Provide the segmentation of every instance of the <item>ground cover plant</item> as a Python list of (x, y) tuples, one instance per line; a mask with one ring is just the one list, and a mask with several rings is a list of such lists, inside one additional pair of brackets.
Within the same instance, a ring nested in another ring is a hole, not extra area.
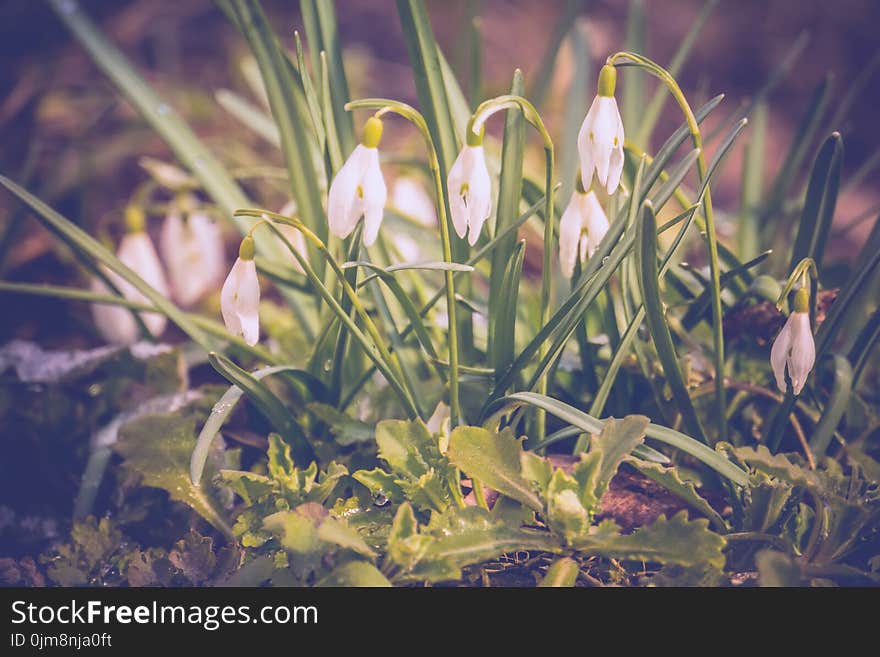
[[(419, 103), (351, 95), (332, 3), (301, 0), (302, 35), (270, 21), (257, 0), (216, 1), (246, 49), (242, 88), (215, 96), (237, 124), (224, 141), (241, 145), (243, 165), (219, 158), (72, 0), (50, 0), (53, 11), (116, 89), (168, 146), (176, 160), (142, 159), (143, 177), (115, 223), (114, 235), (93, 234), (5, 174), (0, 183), (22, 211), (15, 221), (37, 221), (51, 233), (79, 276), (63, 284), (0, 280), (5, 299), (37, 295), (83, 306), (105, 347), (61, 350), (19, 338), (0, 347), (6, 481), (10, 496), (32, 479), (48, 498), (73, 489), (70, 512), (52, 520), (23, 514), (11, 498), (0, 507), (0, 582), (15, 585), (633, 586), (870, 585), (880, 582), (880, 432), (877, 361), (880, 229), (876, 223), (858, 253), (841, 262), (826, 254), (838, 195), (843, 187), (844, 137), (836, 130), (874, 73), (876, 57), (845, 93), (833, 94), (827, 81), (816, 90), (778, 174), (766, 181), (761, 172), (767, 144), (766, 98), (795, 65), (799, 42), (744, 107), (725, 106), (723, 91), (694, 103), (677, 80), (717, 3), (708, 1), (670, 62), (656, 63), (645, 50), (641, 12), (632, 11), (630, 40), (594, 63), (566, 11), (542, 65), (548, 78), (566, 38), (577, 57), (570, 98), (551, 122), (546, 87), (512, 69), (508, 93), (483, 96), (476, 73), (464, 90), (435, 39), (424, 2), (399, 0), (385, 19), (401, 23)], [(739, 203), (733, 208), (713, 204), (713, 182), (734, 148), (745, 142)], [(235, 130), (275, 146), (283, 167), (260, 161)], [(663, 107), (675, 107), (680, 125), (668, 134), (655, 134)], [(479, 32), (471, 38), (472, 71), (479, 71)], [(22, 462), (41, 464), (37, 472), (16, 472)], [(852, 177), (869, 176), (876, 158)]]

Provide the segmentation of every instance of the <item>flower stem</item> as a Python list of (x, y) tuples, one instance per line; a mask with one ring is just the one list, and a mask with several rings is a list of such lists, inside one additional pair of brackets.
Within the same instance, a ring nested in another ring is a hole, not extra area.
[[(507, 109), (516, 108), (521, 110), (525, 119), (539, 132), (543, 139), (545, 152), (545, 214), (540, 319), (539, 332), (549, 320), (550, 303), (552, 288), (551, 266), (552, 250), (552, 240), (554, 233), (554, 193), (553, 184), (555, 160), (553, 142), (538, 112), (531, 102), (519, 95), (509, 94), (499, 96), (485, 101), (478, 106), (468, 123), (467, 129), (468, 133), (480, 134), (487, 119), (496, 112)], [(545, 422), (546, 412), (539, 408), (536, 412), (536, 434), (534, 438), (536, 443), (543, 441), (546, 431)], [(537, 383), (537, 391), (542, 394), (547, 394), (548, 378), (545, 374), (540, 377)], [(546, 347), (543, 342), (539, 348), (538, 358), (540, 363), (546, 355)]]
[[(447, 202), (443, 178), (435, 145), (423, 116), (412, 107), (401, 102), (385, 99), (365, 99), (348, 103), (345, 109), (379, 109), (376, 113), (377, 118), (390, 111), (408, 120), (418, 128), (425, 140), (428, 152), (430, 173), (435, 183), (443, 257), (446, 262), (453, 262)], [(462, 421), (459, 390), (459, 347), (458, 327), (456, 319), (456, 302), (454, 284), (454, 272), (447, 270), (445, 274), (447, 310), (448, 320), (449, 388), (451, 423), (453, 428)]]
[[(711, 191), (707, 184), (703, 201), (703, 211), (706, 221), (706, 231), (709, 253), (710, 280), (715, 376), (715, 391), (719, 436), (719, 440), (726, 441), (728, 430), (725, 415), (726, 403), (725, 398), (726, 394), (724, 382), (724, 348), (718, 244), (715, 226)], [(611, 55), (606, 62), (611, 65), (619, 65), (618, 61), (622, 64), (629, 62), (657, 77), (668, 89), (678, 104), (686, 120), (694, 147), (700, 151), (696, 162), (701, 183), (705, 178), (707, 169), (706, 161), (702, 146), (702, 136), (698, 122), (687, 100), (678, 84), (669, 72), (651, 60), (635, 53), (623, 51)]]

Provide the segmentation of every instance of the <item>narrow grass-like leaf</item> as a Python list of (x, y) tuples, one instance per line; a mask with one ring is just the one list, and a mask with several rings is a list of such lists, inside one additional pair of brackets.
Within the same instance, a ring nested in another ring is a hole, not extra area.
[(328, 105), (332, 108), (338, 142), (344, 152), (350, 152), (356, 145), (352, 116), (343, 108), (350, 99), (349, 89), (343, 63), (341, 43), (339, 37), (335, 9), (335, 2), (324, 0), (300, 0), (300, 8), (308, 41), (313, 72), (321, 69), (320, 52), (325, 53), (327, 75), (330, 92)]
[(853, 388), (854, 374), (850, 362), (846, 357), (836, 354), (832, 354), (832, 366), (831, 371), (833, 378), (832, 389), (819, 421), (814, 428), (810, 441), (810, 447), (816, 457), (824, 455), (828, 448), (840, 422), (849, 405)]
[(537, 587), (573, 587), (578, 579), (580, 568), (578, 562), (569, 557), (559, 557), (551, 564), (542, 580)]
[[(499, 234), (518, 214), (522, 193), (522, 175), (525, 141), (525, 120), (521, 111), (517, 107), (506, 110), (499, 182), (498, 201), (496, 205), (494, 234)], [(492, 254), (491, 261), (489, 293), (488, 334), (488, 349), (490, 367), (498, 368), (499, 364), (492, 359), (496, 354), (493, 343), (499, 318), (498, 309), (502, 299), (502, 289), (516, 244), (516, 235), (510, 235), (500, 242)], [(514, 95), (522, 95), (524, 87), (522, 72), (517, 69), (514, 74), (510, 93)]]
[[(324, 127), (323, 111), (311, 76), (305, 64), (301, 39), (298, 32), (294, 31), (297, 61), (296, 67), (307, 104), (319, 150), (323, 153), (326, 147), (326, 135)], [(315, 69), (317, 73), (320, 69)]]
[[(237, 384), (233, 384), (221, 397), (215, 404), (198, 437), (192, 455), (190, 465), (190, 477), (193, 484), (199, 485), (212, 443), (244, 392)], [(313, 398), (318, 400), (326, 398), (327, 392), (323, 384), (305, 371), (289, 366), (271, 366), (249, 373), (250, 377), (257, 381), (274, 374), (284, 373), (301, 381), (311, 392)]]
[(374, 272), (376, 277), (380, 279), (389, 289), (397, 300), (404, 312), (419, 342), (431, 358), (437, 359), (438, 355), (435, 349), (429, 333), (423, 322), (422, 317), (397, 279), (391, 272), (372, 263), (363, 261), (343, 263), (342, 268), (353, 267), (362, 267)]
[[(145, 82), (122, 52), (110, 43), (74, 0), (50, 0), (50, 5), (78, 41), (87, 51), (97, 65), (114, 83), (138, 111), (162, 137), (180, 160), (199, 180), (207, 192), (228, 216), (237, 208), (247, 205), (247, 198), (235, 181), (223, 167), (215, 156), (209, 152), (179, 115)], [(252, 222), (244, 221), (239, 224), (239, 228), (243, 233)]]
[[(748, 474), (730, 461), (722, 454), (713, 450), (693, 438), (672, 429), (651, 423), (646, 427), (645, 436), (667, 444), (689, 454), (740, 486), (747, 486)], [(591, 434), (600, 434), (605, 423), (565, 403), (550, 397), (530, 392), (517, 392), (498, 400), (493, 411), (509, 403), (523, 403), (542, 408), (559, 419), (579, 428), (583, 432)]]
[[(317, 151), (314, 135), (306, 129), (310, 116), (301, 81), (295, 69), (277, 40), (257, 0), (232, 0), (231, 4), (238, 18), (238, 25), (246, 39), (259, 65), (274, 119), (278, 127), (292, 194), (297, 203), (299, 215), (305, 224), (322, 239), (326, 241), (328, 226), (325, 218), (313, 154)], [(323, 263), (310, 245), (309, 250), (311, 258), (323, 273)]]
[(497, 304), (494, 311), (495, 315), (495, 322), (490, 321), (493, 309), (489, 309), (490, 317), (489, 327), (493, 334), (490, 343), (489, 358), (490, 368), (494, 369), (497, 377), (499, 371), (504, 371), (513, 362), (515, 347), (515, 334), (517, 315), (519, 287), (525, 252), (525, 241), (521, 241), (515, 247), (505, 268)]
[[(209, 354), (209, 361), (216, 371), (228, 381), (242, 390), (290, 446), (296, 463), (304, 465), (310, 463), (316, 459), (313, 448), (293, 416), (284, 404), (270, 389), (249, 373), (221, 355), (214, 352)], [(201, 471), (196, 472), (191, 469), (191, 477), (195, 480), (194, 474), (201, 476)]]
[(636, 240), (638, 248), (636, 252), (637, 261), (640, 272), (639, 283), (645, 310), (646, 321), (679, 413), (690, 432), (703, 442), (707, 442), (705, 432), (695, 410), (683, 378), (660, 296), (657, 263), (657, 248), (656, 221), (651, 204), (646, 202), (637, 227)]
[(271, 145), (281, 148), (281, 140), (278, 128), (270, 116), (265, 113), (261, 108), (231, 90), (221, 89), (214, 94), (217, 102), (228, 112), (246, 127), (250, 129)]
[(805, 258), (812, 258), (821, 274), (822, 270), (821, 263), (834, 215), (843, 161), (843, 142), (839, 133), (835, 132), (826, 139), (819, 151), (812, 169), (801, 218), (797, 228), (796, 237), (789, 266), (789, 272)]
[(742, 259), (750, 258), (757, 253), (760, 247), (760, 229), (757, 221), (758, 205), (762, 196), (764, 173), (767, 120), (767, 104), (761, 103), (756, 106), (751, 119), (751, 130), (745, 150), (741, 180), (740, 203), (737, 234), (738, 256)]

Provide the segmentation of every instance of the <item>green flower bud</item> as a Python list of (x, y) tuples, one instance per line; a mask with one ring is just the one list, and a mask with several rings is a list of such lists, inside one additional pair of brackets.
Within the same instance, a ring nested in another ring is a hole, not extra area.
[(477, 134), (471, 129), (467, 130), (466, 138), (466, 142), (468, 146), (474, 147), (482, 145), (485, 133), (485, 125), (481, 126), (479, 134)]
[(610, 97), (614, 96), (615, 92), (617, 75), (615, 66), (606, 64), (601, 69), (598, 80), (598, 96)]
[(125, 219), (126, 231), (130, 233), (144, 232), (146, 220), (144, 211), (140, 206), (130, 205), (125, 209)]
[(377, 148), (382, 136), (383, 130), (383, 122), (378, 118), (374, 116), (368, 119), (365, 124), (363, 133), (362, 144), (368, 148)]
[(239, 258), (246, 261), (253, 260), (255, 253), (255, 246), (254, 239), (248, 234), (241, 242), (239, 250)]
[(793, 311), (800, 313), (808, 313), (810, 304), (810, 295), (808, 287), (800, 287), (795, 294), (793, 305)]

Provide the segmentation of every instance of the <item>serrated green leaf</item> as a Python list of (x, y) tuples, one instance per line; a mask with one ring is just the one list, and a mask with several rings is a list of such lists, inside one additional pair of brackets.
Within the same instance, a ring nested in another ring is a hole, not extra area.
[(599, 502), (607, 490), (620, 465), (636, 447), (642, 444), (649, 421), (648, 417), (637, 415), (630, 415), (620, 419), (610, 418), (606, 420), (599, 435), (592, 438), (589, 452), (574, 466), (572, 476), (581, 484), (578, 492), (581, 503), (592, 513), (597, 510)]
[(399, 479), (394, 475), (386, 472), (378, 468), (369, 471), (363, 470), (358, 470), (351, 475), (355, 480), (367, 487), (374, 496), (395, 503), (400, 503), (404, 501), (405, 497), (404, 492), (399, 483)]
[(423, 557), (432, 541), (431, 537), (418, 534), (418, 525), (412, 507), (409, 503), (404, 503), (399, 508), (394, 518), (388, 539), (387, 548), (388, 559), (408, 573)]
[(251, 506), (258, 500), (272, 493), (276, 488), (270, 478), (256, 473), (244, 471), (221, 469), (219, 474), (223, 482), (242, 498), (246, 505)]
[(427, 473), (440, 458), (439, 445), (421, 421), (385, 420), (376, 425), (376, 440), (379, 450), (379, 457), (387, 462), (395, 474), (417, 479)]
[(526, 479), (522, 471), (522, 442), (516, 439), (509, 428), (499, 433), (492, 432), (480, 427), (461, 426), (455, 428), (450, 435), (447, 455), (451, 463), (473, 478), (507, 496), (517, 500), (537, 511), (542, 510), (543, 504), (537, 492), (535, 483)]
[(632, 458), (629, 458), (625, 461), (651, 480), (659, 484), (707, 517), (719, 531), (727, 530), (727, 524), (721, 516), (697, 491), (693, 482), (684, 480), (678, 468), (674, 466), (669, 467)]
[(562, 536), (567, 544), (571, 544), (575, 539), (585, 534), (590, 526), (591, 518), (590, 512), (581, 501), (582, 484), (572, 476), (565, 473), (560, 469), (556, 469), (546, 489), (547, 509), (547, 520), (552, 530)]
[(444, 513), (432, 515), (431, 521), (420, 533), (431, 538), (431, 542), (423, 557), (403, 579), (438, 581), (459, 579), (464, 566), (483, 562), (513, 550), (527, 550), (544, 551), (558, 546), (555, 540), (549, 535), (508, 526), (492, 519), (488, 512), (475, 506), (462, 509), (451, 507)]
[(377, 568), (368, 562), (360, 561), (352, 561), (337, 567), (326, 576), (315, 584), (319, 587), (342, 587), (346, 588), (355, 587), (359, 588), (390, 587), (391, 583)]
[(553, 562), (542, 580), (537, 587), (570, 587), (574, 586), (577, 580), (580, 570), (579, 564), (574, 560), (568, 557), (562, 557)]
[(687, 512), (683, 511), (668, 519), (663, 515), (652, 525), (640, 528), (631, 534), (619, 534), (619, 528), (611, 521), (603, 521), (588, 534), (577, 540), (574, 545), (576, 549), (618, 559), (640, 560), (665, 564), (675, 564), (686, 567), (707, 564), (722, 568), (726, 560), (722, 549), (727, 545), (724, 537), (709, 530), (707, 519), (687, 520)]

